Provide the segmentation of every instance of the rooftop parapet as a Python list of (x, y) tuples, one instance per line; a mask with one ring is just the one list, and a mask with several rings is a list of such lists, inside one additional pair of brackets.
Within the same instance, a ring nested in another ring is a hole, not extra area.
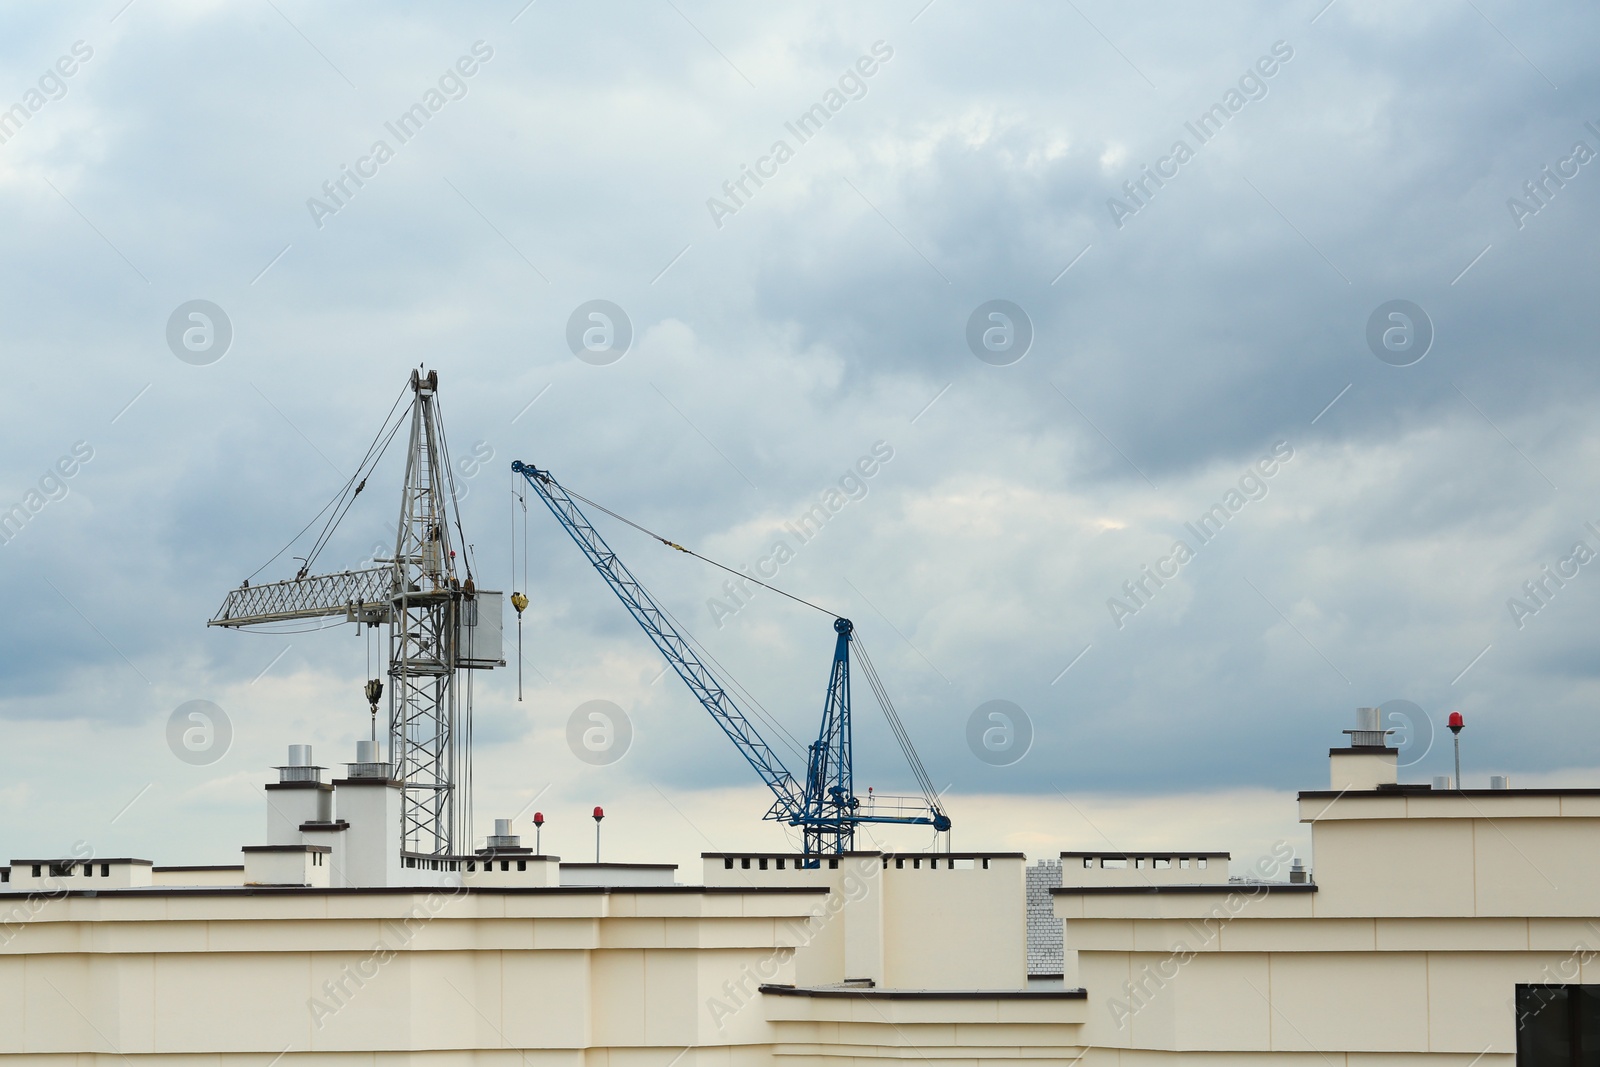
[(1061, 853), (1061, 887), (1201, 884), (1224, 884), (1228, 882), (1230, 853), (1189, 850), (1143, 852), (1069, 851)]

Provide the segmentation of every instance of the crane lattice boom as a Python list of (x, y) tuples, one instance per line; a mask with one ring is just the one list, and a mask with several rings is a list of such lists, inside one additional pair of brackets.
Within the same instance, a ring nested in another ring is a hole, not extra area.
[(215, 617), (208, 621), (209, 626), (238, 627), (339, 615), (376, 623), (386, 621), (395, 580), (391, 566), (240, 587), (230, 591)]
[(751, 723), (651, 596), (597, 533), (565, 489), (543, 470), (514, 461), (513, 470), (523, 475), (678, 674), (775, 795), (775, 802), (766, 817), (797, 824), (805, 809), (804, 791)]
[[(853, 791), (849, 675), (853, 626), (848, 619), (835, 618), (836, 646), (820, 734), (809, 752), (805, 788), (793, 777), (671, 619), (620, 560), (586, 518), (569, 493), (547, 472), (517, 461), (512, 470), (523, 475), (670, 664), (776, 797), (765, 817), (804, 829), (806, 855), (846, 852), (853, 848), (855, 828), (864, 822), (931, 826), (941, 832), (949, 830), (951, 821), (939, 808), (929, 782), (923, 780), (924, 798), (881, 798), (888, 803), (863, 810)], [(869, 660), (862, 659), (876, 695), (883, 701)], [(921, 769), (907, 738), (900, 736), (914, 769)], [(893, 726), (899, 723), (888, 705), (884, 706)], [(658, 537), (673, 548), (683, 548)]]

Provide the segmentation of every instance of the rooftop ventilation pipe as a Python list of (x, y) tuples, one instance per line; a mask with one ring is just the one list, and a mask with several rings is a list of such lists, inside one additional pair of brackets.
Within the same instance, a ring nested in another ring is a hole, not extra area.
[(301, 782), (320, 782), (320, 772), (323, 768), (316, 766), (312, 763), (312, 746), (300, 744), (288, 746), (288, 757), (287, 764), (278, 768), (280, 775), (280, 783)]
[(1386, 730), (1382, 727), (1381, 709), (1374, 707), (1359, 707), (1357, 711), (1357, 725), (1355, 729), (1341, 731), (1351, 737), (1351, 747), (1387, 747), (1387, 736), (1396, 731), (1392, 729)]
[(379, 741), (375, 740), (357, 740), (356, 761), (347, 765), (349, 778), (364, 778), (387, 779), (392, 777), (390, 764), (380, 761)]

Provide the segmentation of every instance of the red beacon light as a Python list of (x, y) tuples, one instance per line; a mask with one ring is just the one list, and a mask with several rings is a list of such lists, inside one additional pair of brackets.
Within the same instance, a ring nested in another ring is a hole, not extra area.
[(603, 808), (597, 805), (593, 810), (593, 818), (598, 822), (604, 818)]
[(1461, 713), (1453, 711), (1448, 715), (1447, 726), (1453, 735), (1455, 762), (1455, 787), (1459, 792), (1463, 787), (1461, 772), (1460, 743), (1460, 734), (1464, 726), (1464, 719)]
[(542, 827), (545, 820), (542, 812), (534, 812), (533, 821), (536, 827)]

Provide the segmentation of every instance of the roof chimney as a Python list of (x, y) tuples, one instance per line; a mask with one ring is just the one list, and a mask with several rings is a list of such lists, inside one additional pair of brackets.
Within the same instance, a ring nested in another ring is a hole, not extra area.
[(312, 764), (312, 746), (297, 744), (288, 746), (288, 755), (287, 764), (276, 768), (280, 774), (280, 783), (301, 782), (320, 782), (320, 773), (323, 768)]
[(513, 820), (497, 818), (495, 822), (495, 833), (487, 839), (487, 845), (488, 849), (507, 848), (520, 848), (520, 837), (512, 833), (512, 826)]
[(1381, 709), (1375, 707), (1362, 707), (1357, 709), (1357, 729), (1341, 731), (1351, 736), (1351, 747), (1387, 747), (1387, 735), (1395, 731), (1382, 729)]
[(359, 778), (388, 779), (392, 778), (392, 769), (390, 764), (380, 760), (379, 742), (375, 740), (363, 739), (357, 741), (356, 761), (347, 765), (348, 778)]
[(1398, 750), (1387, 747), (1387, 735), (1394, 731), (1383, 729), (1380, 709), (1373, 707), (1357, 708), (1357, 728), (1342, 731), (1350, 737), (1350, 747), (1330, 749), (1331, 789), (1338, 790), (1372, 791), (1383, 785), (1392, 785), (1398, 781)]
[(1509, 784), (1508, 777), (1503, 775), (1491, 775), (1489, 781), (1489, 788), (1492, 790), (1505, 790), (1509, 788)]

